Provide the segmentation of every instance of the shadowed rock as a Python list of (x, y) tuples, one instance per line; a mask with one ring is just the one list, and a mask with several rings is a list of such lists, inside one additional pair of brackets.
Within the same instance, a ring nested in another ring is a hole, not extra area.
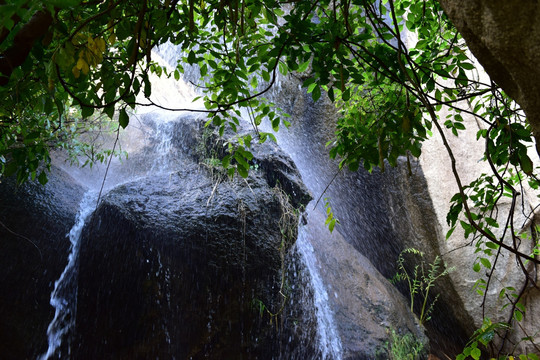
[(0, 188), (0, 283), (3, 289), (0, 293), (0, 344), (2, 350), (2, 358), (9, 359), (35, 358), (47, 349), (47, 328), (54, 315), (54, 309), (49, 303), (55, 280), (58, 278), (66, 264), (70, 244), (67, 235), (73, 225), (83, 191), (82, 187), (76, 184), (70, 176), (54, 167), (45, 186), (35, 183), (29, 182), (20, 187), (16, 186), (13, 178), (3, 179)]

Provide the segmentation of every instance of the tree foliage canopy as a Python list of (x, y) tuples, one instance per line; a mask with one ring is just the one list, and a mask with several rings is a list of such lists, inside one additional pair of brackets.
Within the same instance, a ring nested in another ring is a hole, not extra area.
[[(0, 6), (0, 177), (16, 174), (19, 182), (35, 177), (45, 183), (50, 148), (65, 147), (77, 151), (94, 151), (76, 138), (91, 125), (97, 114), (106, 114), (120, 129), (129, 125), (129, 107), (153, 105), (150, 73), (179, 79), (186, 63), (200, 68), (203, 104), (210, 121), (223, 132), (226, 127), (237, 128), (242, 108), (247, 111), (254, 128), (267, 119), (275, 130), (287, 122), (285, 114), (263, 98), (280, 74), (303, 73), (303, 85), (315, 101), (325, 95), (338, 106), (340, 113), (335, 140), (330, 146), (330, 155), (355, 172), (361, 166), (368, 170), (396, 164), (399, 156), (420, 157), (423, 142), (434, 132), (439, 133), (450, 156), (459, 191), (453, 199), (447, 222), (453, 227), (461, 225), (476, 247), (478, 256), (473, 269), (492, 272), (502, 249), (515, 255), (528, 283), (533, 281), (525, 266), (528, 261), (538, 264), (539, 246), (534, 236), (527, 251), (520, 247), (519, 228), (514, 228), (514, 212), (523, 183), (538, 189), (536, 170), (527, 152), (532, 142), (530, 127), (519, 107), (494, 83), (482, 77), (462, 38), (449, 21), (437, 2), (420, 0), (297, 0), (282, 2), (274, 0), (87, 0), (14, 0)], [(452, 151), (446, 140), (447, 128), (456, 136), (466, 130), (463, 119), (465, 114), (474, 116), (483, 126), (476, 136), (486, 142), (485, 159), (493, 171), (470, 184), (462, 184)], [(241, 139), (221, 161), (230, 172), (248, 176), (250, 136)], [(167, 42), (180, 46), (184, 52), (183, 62), (171, 71), (154, 62), (152, 49)], [(497, 204), (504, 195), (512, 198), (512, 208), (503, 227), (509, 227), (510, 241), (495, 235)], [(510, 300), (513, 316), (519, 319), (521, 294), (515, 290)], [(485, 297), (490, 282), (480, 279), (477, 288)], [(438, 111), (444, 107), (450, 109), (446, 118), (441, 118)], [(259, 139), (263, 141), (273, 135), (258, 131)], [(136, 102), (140, 93), (146, 101)]]

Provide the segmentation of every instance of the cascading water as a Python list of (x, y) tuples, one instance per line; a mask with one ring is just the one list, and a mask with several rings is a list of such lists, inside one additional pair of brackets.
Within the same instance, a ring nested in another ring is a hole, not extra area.
[(319, 338), (319, 350), (321, 351), (322, 359), (337, 360), (342, 358), (342, 346), (334, 322), (333, 314), (328, 303), (328, 294), (324, 284), (319, 274), (317, 267), (317, 260), (315, 256), (313, 247), (306, 236), (306, 230), (302, 227), (299, 231), (298, 238), (296, 244), (297, 249), (301, 256), (309, 272), (310, 282), (314, 291), (314, 303), (316, 308), (317, 320), (317, 331)]
[[(55, 283), (54, 289), (51, 295), (50, 304), (55, 308), (55, 315), (47, 330), (48, 346), (47, 352), (39, 357), (40, 360), (44, 360), (54, 358), (64, 358), (69, 357), (70, 353), (69, 342), (68, 338), (75, 323), (76, 312), (78, 264), (78, 260), (81, 234), (85, 223), (96, 207), (97, 193), (89, 190), (84, 196), (80, 204), (80, 208), (73, 226), (68, 235), (71, 246), (67, 265), (59, 278)], [(61, 345), (68, 340), (67, 353), (62, 353)]]
[(157, 155), (150, 169), (150, 172), (161, 172), (165, 171), (170, 168), (170, 164), (175, 156), (175, 152), (172, 143), (174, 126), (174, 122), (160, 122), (156, 122), (155, 137), (160, 139), (157, 145), (154, 149)]

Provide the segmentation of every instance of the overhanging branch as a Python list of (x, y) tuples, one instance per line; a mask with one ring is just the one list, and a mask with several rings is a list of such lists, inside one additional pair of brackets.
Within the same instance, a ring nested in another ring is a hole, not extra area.
[(22, 27), (14, 38), (13, 45), (3, 53), (0, 56), (0, 86), (5, 86), (9, 81), (10, 76), (16, 67), (22, 65), (28, 56), (36, 40), (45, 35), (53, 20), (52, 15), (47, 11), (43, 10), (35, 13), (28, 22)]

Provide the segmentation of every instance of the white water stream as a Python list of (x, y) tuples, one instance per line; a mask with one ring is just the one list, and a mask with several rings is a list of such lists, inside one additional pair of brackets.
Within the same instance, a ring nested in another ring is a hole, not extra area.
[(47, 352), (39, 357), (40, 360), (46, 360), (57, 354), (59, 358), (64, 358), (69, 357), (69, 349), (67, 354), (59, 354), (60, 346), (74, 326), (75, 322), (77, 302), (77, 291), (78, 259), (82, 230), (86, 221), (96, 208), (97, 193), (89, 190), (83, 197), (75, 222), (68, 235), (71, 246), (67, 265), (59, 278), (55, 283), (54, 289), (51, 294), (50, 304), (55, 308), (55, 315), (47, 330), (48, 344)]
[(306, 235), (306, 228), (300, 228), (298, 234), (298, 238), (296, 244), (298, 250), (308, 270), (310, 278), (310, 282), (314, 291), (314, 301), (316, 309), (317, 319), (317, 332), (319, 339), (319, 345), (323, 359), (334, 360), (342, 359), (342, 346), (334, 321), (333, 314), (329, 306), (326, 288), (320, 276), (317, 266), (317, 259), (314, 252), (314, 249)]

